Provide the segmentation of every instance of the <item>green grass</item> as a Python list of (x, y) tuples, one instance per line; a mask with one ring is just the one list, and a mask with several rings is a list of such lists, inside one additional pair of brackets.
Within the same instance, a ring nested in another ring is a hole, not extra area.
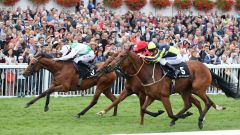
[[(73, 117), (91, 101), (91, 97), (65, 97), (51, 98), (50, 103), (50, 110), (46, 114), (43, 110), (45, 99), (41, 100), (29, 108), (24, 108), (24, 104), (33, 98), (22, 98), (0, 99), (0, 134), (3, 135), (86, 135), (95, 135), (117, 133), (152, 133), (163, 132), (186, 131), (198, 131), (197, 121), (199, 114), (195, 107), (193, 107), (189, 110), (194, 113), (192, 117), (177, 121), (176, 125), (172, 127), (169, 127), (170, 120), (165, 113), (158, 117), (155, 118), (145, 115), (145, 126), (139, 126), (139, 105), (137, 97), (133, 96), (128, 98), (119, 105), (118, 112), (118, 116), (112, 117), (112, 111), (101, 117), (96, 115), (97, 112), (101, 110), (106, 106), (110, 104), (110, 101), (103, 96), (99, 100), (98, 104), (92, 108), (92, 109), (79, 119)], [(211, 108), (207, 114), (203, 130), (217, 130), (240, 129), (239, 119), (240, 121), (240, 101), (227, 98), (223, 95), (212, 95), (211, 98), (216, 103), (227, 107), (227, 109), (222, 111), (217, 111)], [(182, 101), (179, 96), (171, 96), (174, 113), (181, 109), (182, 105)], [(150, 110), (155, 111), (162, 107), (162, 105), (159, 101), (155, 101), (149, 109)]]

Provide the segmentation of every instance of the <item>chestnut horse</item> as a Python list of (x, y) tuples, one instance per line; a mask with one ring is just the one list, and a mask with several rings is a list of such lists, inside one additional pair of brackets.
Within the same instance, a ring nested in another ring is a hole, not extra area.
[[(140, 105), (140, 125), (143, 125), (144, 123), (144, 113), (141, 108), (143, 105), (145, 101), (146, 96), (144, 88), (141, 84), (139, 78), (135, 76), (129, 76), (125, 74), (122, 74), (125, 78), (126, 79), (124, 85), (125, 83), (124, 88), (121, 92), (118, 98), (109, 106), (103, 110), (97, 113), (97, 115), (103, 116), (101, 115), (105, 114), (115, 106), (117, 105), (127, 97), (133, 94), (135, 94), (138, 96)], [(114, 58), (119, 54), (117, 53), (116, 53), (110, 57), (103, 65), (99, 66), (98, 71), (104, 70), (104, 68), (110, 64)], [(156, 117), (164, 112), (165, 111), (160, 110), (156, 113), (152, 112), (146, 110), (146, 113), (154, 117)]]
[[(111, 91), (111, 87), (114, 82), (116, 78), (116, 73), (114, 72), (110, 72), (102, 75), (96, 76), (86, 79), (83, 80), (80, 86), (77, 85), (79, 78), (79, 74), (75, 68), (73, 62), (69, 61), (64, 62), (62, 61), (57, 62), (50, 59), (52, 58), (48, 56), (49, 55), (43, 53), (39, 53), (33, 58), (31, 60), (29, 65), (23, 74), (25, 76), (29, 76), (43, 68), (48, 70), (53, 74), (54, 78), (54, 79), (49, 89), (48, 89), (32, 100), (26, 104), (26, 108), (33, 104), (38, 100), (43, 97), (47, 95), (44, 111), (48, 111), (48, 106), (50, 98), (50, 94), (54, 92), (64, 92), (80, 90), (85, 90), (92, 87), (96, 85), (96, 90), (94, 94), (93, 98), (89, 105), (79, 113), (77, 115), (78, 119), (80, 116), (85, 114), (88, 110), (96, 104), (101, 93), (102, 93), (109, 99), (113, 102), (116, 98), (112, 93)], [(115, 106), (113, 115), (115, 116), (117, 113), (117, 106)], [(96, 66), (100, 66), (102, 64), (100, 64)]]
[(189, 66), (190, 74), (190, 78), (179, 78), (175, 80), (176, 82), (175, 90), (181, 95), (184, 102), (184, 107), (177, 115), (173, 115), (171, 104), (169, 98), (170, 94), (170, 90), (171, 80), (163, 71), (160, 64), (156, 63), (157, 64), (151, 64), (147, 63), (144, 59), (140, 58), (134, 53), (125, 50), (120, 53), (109, 65), (109, 69), (115, 69), (113, 68), (118, 67), (128, 74), (136, 74), (141, 81), (142, 84), (145, 88), (145, 92), (147, 97), (143, 106), (142, 109), (145, 113), (147, 107), (153, 100), (157, 99), (162, 101), (163, 105), (166, 110), (168, 115), (172, 120), (170, 125), (174, 125), (176, 120), (182, 117), (187, 110), (191, 107), (191, 94), (194, 94), (198, 96), (204, 101), (205, 107), (203, 111), (200, 115), (198, 121), (198, 125), (201, 130), (203, 127), (203, 121), (206, 114), (210, 107), (215, 105), (213, 102), (206, 94), (207, 89), (211, 84), (219, 88), (224, 92), (226, 96), (231, 97), (236, 99), (240, 98), (240, 94), (238, 93), (235, 85), (227, 82), (220, 77), (209, 70), (203, 63), (196, 61), (189, 61), (185, 63)]

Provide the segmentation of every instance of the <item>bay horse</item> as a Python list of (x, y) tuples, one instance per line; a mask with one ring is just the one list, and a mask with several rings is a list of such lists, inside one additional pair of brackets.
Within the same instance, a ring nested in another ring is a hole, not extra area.
[(231, 97), (235, 99), (240, 98), (240, 94), (238, 93), (235, 85), (227, 82), (222, 78), (211, 71), (202, 63), (197, 61), (187, 61), (186, 63), (190, 71), (190, 78), (180, 78), (176, 79), (175, 91), (180, 94), (184, 102), (184, 106), (180, 112), (175, 115), (173, 114), (171, 104), (169, 98), (170, 94), (170, 90), (171, 80), (163, 71), (160, 64), (156, 63), (156, 64), (147, 63), (144, 59), (140, 58), (134, 53), (128, 50), (123, 50), (109, 65), (109, 69), (112, 70), (116, 67), (118, 67), (128, 74), (136, 74), (141, 81), (142, 84), (145, 88), (145, 92), (147, 96), (144, 104), (142, 109), (144, 113), (146, 109), (151, 102), (156, 99), (162, 101), (164, 107), (167, 112), (168, 116), (172, 119), (170, 126), (174, 125), (176, 120), (182, 117), (187, 110), (191, 107), (191, 101), (192, 103), (191, 96), (192, 94), (196, 95), (202, 99), (205, 105), (203, 112), (201, 112), (198, 121), (198, 126), (201, 130), (203, 127), (203, 121), (206, 114), (212, 105), (218, 108), (213, 102), (206, 94), (207, 89), (211, 84), (220, 89), (224, 92), (227, 97)]
[[(82, 82), (80, 86), (78, 86), (79, 74), (74, 66), (73, 62), (69, 61), (53, 61), (51, 57), (47, 54), (43, 53), (38, 53), (37, 55), (32, 58), (28, 66), (25, 70), (23, 74), (24, 76), (28, 76), (33, 74), (33, 73), (37, 72), (41, 69), (46, 69), (52, 73), (54, 79), (49, 89), (48, 89), (35, 98), (33, 99), (25, 105), (26, 108), (33, 104), (41, 98), (47, 96), (45, 105), (44, 110), (45, 112), (48, 111), (48, 106), (50, 98), (50, 94), (54, 92), (67, 92), (71, 91), (82, 90), (83, 91), (96, 85), (96, 90), (94, 94), (93, 98), (89, 105), (79, 113), (78, 113), (76, 117), (80, 119), (80, 116), (85, 114), (88, 110), (96, 104), (97, 104), (98, 99), (102, 92), (108, 99), (109, 99), (113, 102), (116, 98), (112, 93), (111, 91), (111, 87), (114, 82), (116, 78), (116, 74), (115, 72), (111, 72), (101, 75), (82, 80)], [(114, 108), (113, 116), (117, 116), (117, 104)], [(101, 65), (104, 63), (99, 63), (97, 67)]]

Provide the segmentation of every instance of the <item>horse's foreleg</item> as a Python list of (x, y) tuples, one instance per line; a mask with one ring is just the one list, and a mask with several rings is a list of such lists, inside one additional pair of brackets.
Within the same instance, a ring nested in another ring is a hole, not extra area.
[(97, 115), (100, 115), (101, 116), (106, 113), (110, 110), (115, 106), (117, 105), (127, 97), (132, 94), (129, 90), (125, 89), (124, 89), (116, 100), (114, 100), (114, 102), (109, 106), (103, 110), (97, 113)]
[(143, 125), (144, 123), (144, 113), (142, 109), (144, 103), (146, 98), (146, 95), (140, 92), (139, 91), (139, 95), (137, 96), (139, 96), (140, 108), (140, 114), (141, 120), (140, 121), (140, 125)]
[[(160, 110), (157, 111), (159, 112), (152, 112), (146, 109), (145, 112), (147, 114), (153, 117), (156, 117), (164, 113), (164, 111), (160, 109)], [(149, 104), (148, 106), (150, 106), (153, 102), (155, 100), (152, 100)]]
[(46, 99), (44, 110), (46, 113), (49, 109), (49, 107), (48, 107), (50, 100), (50, 94), (47, 94)]
[[(139, 96), (140, 106), (140, 114), (141, 118), (140, 125), (143, 125), (144, 123), (144, 112), (147, 114), (151, 116), (156, 117), (163, 113), (165, 111), (159, 110), (157, 113), (148, 111), (144, 105), (145, 102), (147, 97), (146, 96), (146, 95), (140, 92), (138, 96)], [(148, 104), (147, 106), (149, 106), (154, 100), (154, 99), (149, 103), (145, 103)], [(145, 112), (143, 109), (143, 106), (145, 108)], [(149, 102), (148, 100), (147, 102)]]
[(46, 96), (48, 93), (50, 95), (52, 93), (56, 90), (63, 89), (63, 86), (61, 85), (57, 86), (52, 86), (48, 89), (32, 100), (25, 105), (25, 108), (27, 108), (33, 104), (41, 98)]
[[(169, 96), (162, 96), (161, 99), (162, 102), (164, 107), (165, 107), (165, 111), (166, 110), (169, 117), (174, 120), (176, 119), (176, 120), (179, 118), (174, 115), (173, 114), (171, 104), (169, 98)], [(172, 126), (176, 123), (170, 123), (170, 126)]]
[(173, 126), (171, 125), (175, 125), (175, 123), (178, 119), (177, 118), (184, 118), (185, 118), (192, 115), (192, 113), (188, 112), (185, 114), (184, 114), (192, 105), (190, 101), (192, 100), (190, 99), (192, 95), (190, 94), (192, 93), (188, 93), (184, 92), (185, 93), (180, 93), (182, 98), (184, 102), (184, 108), (183, 106), (182, 110), (179, 111), (176, 115), (177, 119), (176, 117), (172, 120), (170, 125)]
[(145, 99), (145, 101), (141, 108), (141, 111), (145, 113), (154, 117), (156, 116), (152, 113), (153, 112), (147, 111), (147, 107), (154, 101), (154, 99), (148, 96), (146, 96)]

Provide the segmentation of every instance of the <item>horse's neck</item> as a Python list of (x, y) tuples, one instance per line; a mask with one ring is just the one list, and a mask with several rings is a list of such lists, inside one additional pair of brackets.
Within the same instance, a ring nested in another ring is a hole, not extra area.
[(59, 65), (61, 63), (52, 60), (48, 58), (41, 58), (39, 61), (41, 65), (42, 63), (43, 68), (48, 70), (52, 73), (54, 73), (58, 71), (60, 71), (58, 70), (62, 67)]
[[(136, 74), (139, 70), (139, 73), (137, 75), (140, 80), (144, 83), (149, 83), (153, 81), (153, 69), (154, 71), (154, 79), (158, 79), (162, 77), (162, 71), (159, 66), (155, 65), (155, 66), (154, 68), (154, 64), (150, 64), (144, 63), (143, 67), (142, 65), (144, 61), (142, 60), (137, 56), (134, 56), (134, 54), (131, 58), (133, 68), (129, 68), (127, 69), (132, 69)], [(143, 69), (140, 69), (141, 68)]]

